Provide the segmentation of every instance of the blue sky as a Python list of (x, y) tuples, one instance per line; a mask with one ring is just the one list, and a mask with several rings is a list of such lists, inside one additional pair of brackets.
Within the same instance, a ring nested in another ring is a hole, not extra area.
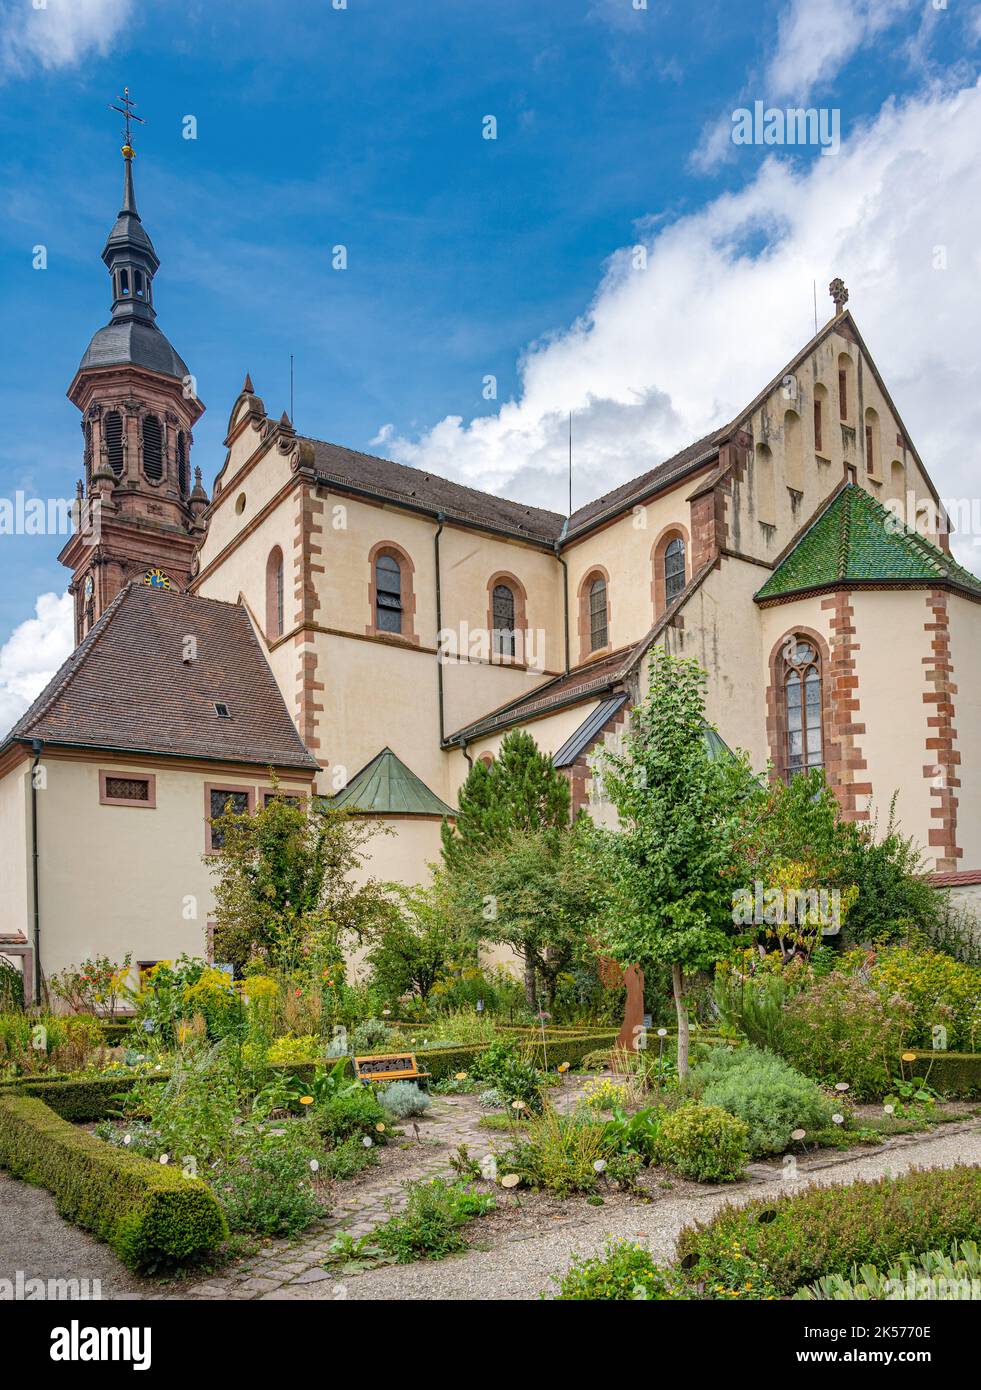
[[(138, 204), (162, 262), (154, 291), (160, 324), (196, 375), (207, 413), (195, 432), (194, 456), (210, 489), (229, 412), (247, 369), (271, 414), (288, 404), (289, 353), (296, 354), (296, 425), (302, 432), (415, 462), (561, 510), (565, 487), (555, 434), (566, 409), (582, 412), (580, 500), (664, 457), (765, 381), (813, 330), (812, 280), (827, 318), (826, 281), (844, 266), (856, 312), (890, 384), (909, 382), (908, 423), (921, 446), (932, 416), (915, 391), (931, 355), (955, 352), (943, 316), (976, 308), (975, 233), (944, 289), (935, 346), (905, 353), (896, 344), (913, 335), (913, 310), (896, 325), (882, 305), (908, 278), (891, 240), (874, 219), (907, 217), (903, 202), (887, 194), (864, 215), (861, 196), (828, 193), (827, 160), (818, 150), (732, 150), (725, 142), (732, 108), (754, 100), (839, 107), (849, 179), (866, 167), (881, 190), (894, 175), (876, 152), (886, 138), (933, 165), (916, 132), (968, 122), (979, 56), (977, 6), (882, 0), (826, 0), (817, 21), (803, 2), (727, 4), (621, 0), (351, 0), (339, 11), (327, 0), (240, 0), (235, 4), (68, 0), (0, 0), (5, 36), (0, 42), (0, 287), (6, 347), (1, 384), (0, 494), (69, 495), (80, 470), (79, 416), (64, 394), (89, 337), (108, 317), (108, 279), (98, 256), (120, 201), (119, 119), (106, 108), (128, 82), (146, 124), (136, 133)], [(37, 595), (64, 589), (58, 538), (0, 537), (0, 644), (33, 612)], [(923, 245), (964, 236), (977, 186), (955, 164), (921, 205)], [(961, 382), (948, 398), (964, 419), (935, 431), (944, 456), (930, 460), (943, 493), (948, 453), (953, 487), (977, 421)], [(616, 255), (640, 241), (661, 261), (659, 298), (625, 303)], [(331, 247), (348, 247), (348, 270), (331, 270)], [(482, 399), (483, 377), (498, 377), (498, 400)], [(47, 247), (48, 269), (32, 269), (33, 246)], [(497, 117), (497, 141), (481, 138), (485, 115)], [(197, 117), (197, 140), (182, 138), (184, 116)], [(807, 227), (794, 222), (805, 199), (814, 207)]]

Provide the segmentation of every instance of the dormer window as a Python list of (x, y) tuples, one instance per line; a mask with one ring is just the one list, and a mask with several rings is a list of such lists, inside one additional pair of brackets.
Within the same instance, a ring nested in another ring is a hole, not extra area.
[(228, 720), (231, 718), (230, 708), (226, 702), (214, 702), (214, 709), (219, 719)]

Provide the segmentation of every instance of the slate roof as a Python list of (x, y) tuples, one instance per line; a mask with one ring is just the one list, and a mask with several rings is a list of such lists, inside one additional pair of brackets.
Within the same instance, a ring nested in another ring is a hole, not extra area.
[(584, 750), (588, 748), (603, 727), (619, 710), (628, 698), (628, 692), (624, 690), (616, 693), (598, 705), (553, 756), (553, 763), (556, 769), (574, 765)]
[(943, 582), (981, 597), (981, 581), (930, 542), (902, 525), (892, 513), (855, 482), (843, 486), (779, 563), (755, 596), (760, 602), (796, 593), (835, 586), (840, 583), (882, 582), (919, 584)]
[(392, 814), (404, 815), (455, 816), (456, 812), (431, 791), (421, 779), (386, 746), (348, 784), (344, 789), (328, 800), (328, 804), (334, 809), (381, 815)]
[(314, 450), (314, 467), (319, 479), (367, 491), (373, 496), (390, 498), (432, 512), (444, 512), (447, 516), (490, 526), (508, 533), (551, 545), (559, 538), (566, 518), (558, 513), (501, 498), (412, 467), (319, 440), (308, 439)]
[(187, 367), (161, 330), (153, 323), (140, 319), (112, 320), (98, 330), (93, 337), (79, 364), (79, 370), (114, 365), (134, 365), (182, 380), (188, 375)]
[[(303, 745), (243, 607), (174, 591), (158, 590), (133, 582), (123, 589), (1, 744), (38, 739), (57, 745), (191, 757), (268, 767), (316, 770), (319, 766)], [(197, 641), (196, 659), (186, 665), (182, 658), (189, 635)], [(227, 703), (231, 718), (218, 718), (214, 702)]]

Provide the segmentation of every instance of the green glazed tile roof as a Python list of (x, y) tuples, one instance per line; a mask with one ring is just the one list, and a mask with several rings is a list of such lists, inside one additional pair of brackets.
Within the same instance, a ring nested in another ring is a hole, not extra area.
[(389, 748), (385, 747), (348, 784), (344, 789), (328, 800), (330, 807), (358, 813), (443, 816), (455, 816), (455, 811), (432, 792)]
[(856, 484), (848, 484), (841, 490), (780, 563), (755, 596), (759, 601), (848, 581), (927, 582), (948, 582), (981, 595), (981, 581), (933, 544), (900, 524), (893, 513)]

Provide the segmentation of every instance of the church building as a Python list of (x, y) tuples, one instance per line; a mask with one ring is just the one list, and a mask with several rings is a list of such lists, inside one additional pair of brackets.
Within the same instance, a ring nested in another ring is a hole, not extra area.
[(526, 728), (571, 781), (574, 805), (609, 821), (590, 755), (618, 734), (645, 686), (648, 655), (657, 644), (697, 659), (708, 673), (707, 709), (723, 740), (778, 777), (821, 766), (849, 820), (886, 819), (893, 796), (903, 831), (917, 837), (936, 884), (981, 897), (981, 582), (951, 558), (946, 510), (851, 314), (842, 281), (832, 281), (834, 315), (731, 421), (568, 516), (478, 491), (420, 470), (300, 434), (288, 416), (269, 415), (248, 374), (229, 413), (224, 458), (216, 468), (193, 463), (193, 429), (204, 410), (195, 378), (156, 323), (157, 255), (136, 206), (132, 146), (126, 141), (122, 206), (102, 253), (110, 277), (111, 319), (89, 343), (67, 393), (82, 415), (81, 522), (61, 553), (74, 601), (76, 650), (0, 745), (0, 952), (22, 963), (29, 997), (53, 973), (88, 956), (132, 954), (134, 966), (210, 950), (212, 819), (227, 804), (254, 809), (273, 791), (322, 796), (393, 831), (372, 839), (371, 873), (387, 881), (425, 882), (469, 766), (493, 756), (507, 730)]

